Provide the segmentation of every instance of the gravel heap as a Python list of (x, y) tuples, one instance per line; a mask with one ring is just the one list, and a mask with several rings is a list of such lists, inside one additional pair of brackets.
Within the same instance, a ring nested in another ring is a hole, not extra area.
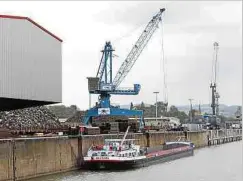
[(42, 107), (34, 107), (9, 111), (0, 112), (0, 117), (1, 121), (0, 124), (0, 128), (7, 128), (13, 130), (30, 129), (41, 129), (56, 128), (60, 128), (61, 126), (60, 122), (59, 122), (57, 117), (50, 111), (46, 107), (40, 106)]

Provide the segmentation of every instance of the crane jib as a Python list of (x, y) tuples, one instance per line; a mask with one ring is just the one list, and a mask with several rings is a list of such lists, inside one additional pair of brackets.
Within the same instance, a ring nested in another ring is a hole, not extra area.
[(116, 89), (124, 79), (131, 69), (138, 58), (142, 51), (145, 47), (151, 38), (153, 34), (158, 26), (158, 23), (162, 20), (161, 18), (162, 14), (165, 10), (164, 8), (162, 9), (160, 9), (159, 13), (157, 13), (147, 25), (135, 44), (132, 48), (124, 62), (123, 62), (116, 75), (113, 81), (113, 84)]

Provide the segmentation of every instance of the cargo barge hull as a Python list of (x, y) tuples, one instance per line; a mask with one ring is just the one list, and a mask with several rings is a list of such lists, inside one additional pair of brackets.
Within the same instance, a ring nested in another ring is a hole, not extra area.
[(193, 149), (190, 149), (182, 151), (163, 155), (153, 155), (149, 156), (149, 155), (133, 160), (104, 160), (90, 160), (88, 161), (86, 160), (84, 165), (83, 166), (84, 169), (93, 170), (123, 170), (136, 168), (145, 167), (150, 165), (155, 164), (166, 162), (167, 162), (185, 157), (193, 156), (194, 152)]

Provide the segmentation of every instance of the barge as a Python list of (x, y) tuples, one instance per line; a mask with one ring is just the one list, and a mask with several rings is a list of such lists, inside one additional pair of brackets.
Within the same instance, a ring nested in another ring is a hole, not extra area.
[(84, 162), (83, 167), (84, 169), (95, 170), (112, 170), (117, 169), (119, 170), (136, 168), (148, 166), (152, 164), (165, 162), (177, 159), (184, 157), (192, 156), (194, 153), (194, 144), (191, 142), (184, 141), (166, 142), (162, 145), (155, 147), (151, 148), (147, 147), (143, 148), (135, 144), (135, 139), (125, 139), (128, 129), (123, 139), (106, 139), (104, 145), (94, 145), (90, 147), (87, 154), (84, 158)]

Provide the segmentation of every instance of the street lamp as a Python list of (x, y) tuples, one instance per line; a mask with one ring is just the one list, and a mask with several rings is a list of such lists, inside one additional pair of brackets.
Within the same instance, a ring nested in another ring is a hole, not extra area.
[(192, 100), (194, 99), (189, 99), (190, 103), (190, 120), (192, 123)]
[(159, 92), (157, 90), (156, 92), (152, 92), (156, 95), (156, 122), (157, 120), (157, 112), (158, 114), (157, 107), (158, 109), (157, 104), (157, 95)]
[(91, 107), (91, 94), (89, 92), (89, 110)]

